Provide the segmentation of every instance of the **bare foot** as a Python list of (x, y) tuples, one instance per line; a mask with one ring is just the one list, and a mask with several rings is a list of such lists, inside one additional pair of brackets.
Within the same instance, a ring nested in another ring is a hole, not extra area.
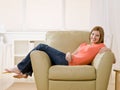
[(15, 75), (12, 77), (20, 79), (21, 78), (27, 78), (29, 76), (26, 74), (19, 74)]
[(2, 73), (13, 73), (20, 74), (21, 73), (17, 66), (14, 67), (9, 69), (5, 69), (5, 72)]

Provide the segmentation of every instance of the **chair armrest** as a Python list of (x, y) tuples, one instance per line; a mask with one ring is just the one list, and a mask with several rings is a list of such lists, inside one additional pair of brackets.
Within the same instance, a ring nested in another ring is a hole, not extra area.
[(36, 51), (32, 51), (30, 55), (31, 59), (32, 66), (34, 73), (35, 80), (37, 87), (38, 90), (48, 90), (48, 74), (49, 68), (51, 65), (51, 64), (50, 60), (48, 56), (45, 52), (41, 51), (34, 50)]
[(114, 59), (114, 55), (111, 51), (107, 51), (105, 52), (100, 54), (98, 53), (94, 60), (92, 64), (96, 69), (96, 73), (97, 77), (96, 82), (96, 90), (107, 90), (107, 88), (108, 84), (111, 71), (113, 62), (115, 58)]

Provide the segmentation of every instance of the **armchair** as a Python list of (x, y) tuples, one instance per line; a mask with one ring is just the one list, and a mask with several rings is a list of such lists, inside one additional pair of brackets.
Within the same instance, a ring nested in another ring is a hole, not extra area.
[[(70, 66), (56, 65), (52, 66), (50, 60), (50, 59), (47, 54), (41, 51), (37, 51), (37, 50), (31, 52), (31, 59), (34, 75), (37, 88), (37, 90), (107, 90), (109, 79), (109, 78), (111, 71), (112, 65), (114, 58), (114, 54), (110, 51), (105, 52), (101, 54), (98, 53), (91, 64), (92, 65), (84, 65)], [(67, 52), (73, 52), (78, 46), (79, 45), (84, 42), (88, 42), (89, 32), (85, 31), (48, 31), (46, 35), (46, 40), (45, 42), (49, 45), (53, 47), (66, 53)]]

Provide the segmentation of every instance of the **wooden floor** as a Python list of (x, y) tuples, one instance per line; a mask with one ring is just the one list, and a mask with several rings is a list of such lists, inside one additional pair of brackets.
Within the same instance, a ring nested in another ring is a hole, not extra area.
[(112, 70), (109, 83), (108, 88), (108, 90), (115, 90), (115, 72), (113, 71)]
[(7, 87), (9, 88), (5, 90), (37, 90), (35, 83), (29, 82), (17, 82), (13, 83), (10, 87)]
[[(27, 82), (25, 83), (32, 82), (33, 82), (33, 85), (34, 83), (34, 79), (33, 78), (23, 79), (14, 79), (11, 74), (4, 74), (0, 75), (0, 90), (5, 90), (15, 82), (25, 82), (23, 83)], [(108, 86), (108, 90), (115, 90), (115, 74), (116, 73), (112, 72), (110, 78), (109, 85)], [(36, 85), (34, 85), (34, 86), (35, 86)]]
[(26, 83), (24, 82), (28, 83), (31, 82), (29, 83), (34, 83), (34, 79), (35, 78), (31, 77), (27, 79), (17, 79), (13, 78), (13, 74), (0, 74), (0, 90), (5, 90), (9, 87), (15, 82), (21, 82)]

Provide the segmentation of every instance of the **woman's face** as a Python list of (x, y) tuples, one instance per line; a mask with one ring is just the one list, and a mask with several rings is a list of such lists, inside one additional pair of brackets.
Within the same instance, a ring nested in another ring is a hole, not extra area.
[(100, 32), (98, 31), (93, 31), (90, 36), (90, 42), (94, 44), (98, 42), (100, 38)]

